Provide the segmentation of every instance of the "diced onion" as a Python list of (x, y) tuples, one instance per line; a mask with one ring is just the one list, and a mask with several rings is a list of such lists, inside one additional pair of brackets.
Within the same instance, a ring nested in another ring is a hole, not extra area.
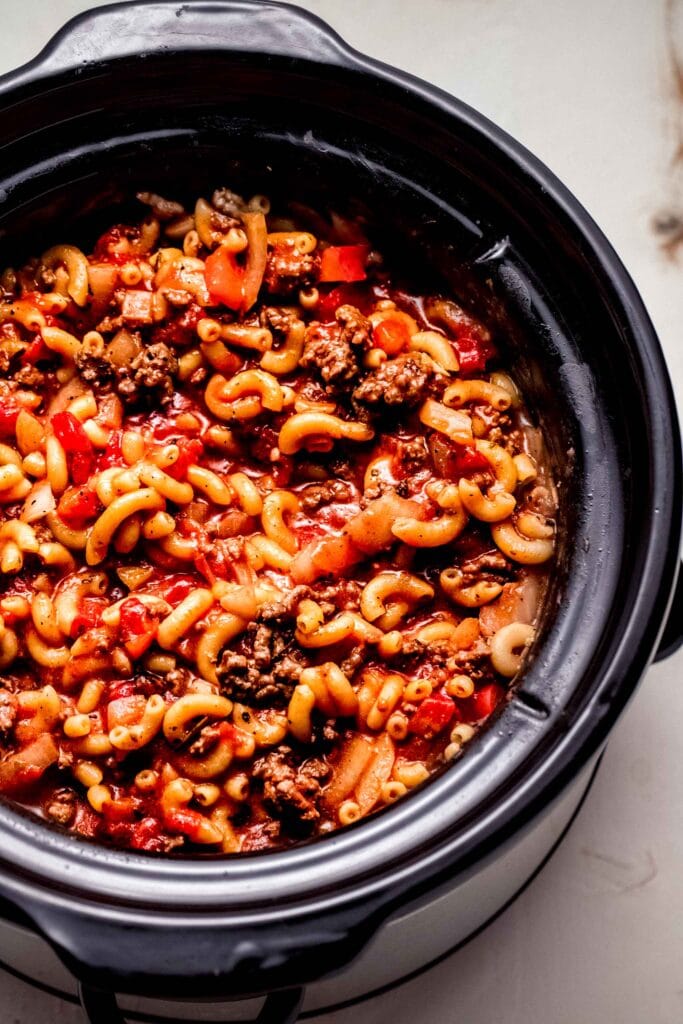
[(25, 500), (20, 519), (26, 523), (33, 523), (43, 518), (49, 513), (56, 510), (56, 501), (49, 482), (45, 480), (41, 480), (34, 485)]

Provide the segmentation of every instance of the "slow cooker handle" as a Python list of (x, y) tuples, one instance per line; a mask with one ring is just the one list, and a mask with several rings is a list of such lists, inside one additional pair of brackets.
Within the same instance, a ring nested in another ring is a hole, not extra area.
[[(302, 987), (269, 994), (253, 1024), (295, 1024), (300, 1013), (305, 991)], [(79, 984), (79, 996), (88, 1024), (125, 1024), (125, 1018), (117, 1003), (116, 996), (112, 993)]]
[(256, 52), (346, 66), (356, 59), (361, 60), (333, 30), (316, 16), (296, 7), (267, 0), (221, 0), (209, 3), (199, 2), (185, 3), (154, 0), (150, 2), (121, 3), (87, 11), (66, 23), (28, 67), (48, 74), (107, 60), (155, 52), (188, 49), (203, 45), (211, 49), (241, 52)]
[(658, 662), (675, 653), (683, 644), (683, 564), (679, 570), (677, 582), (665, 627), (655, 656), (654, 661)]

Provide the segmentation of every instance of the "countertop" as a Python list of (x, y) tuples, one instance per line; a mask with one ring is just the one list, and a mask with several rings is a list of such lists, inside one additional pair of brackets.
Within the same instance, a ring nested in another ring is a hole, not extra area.
[[(425, 0), (300, 0), (300, 5), (316, 12), (357, 48), (433, 82), (465, 100), (513, 134), (547, 163), (587, 207), (620, 253), (640, 289), (661, 338), (681, 409), (683, 402), (683, 257), (660, 229), (683, 217), (683, 169), (675, 157), (683, 137), (683, 89), (676, 45), (683, 63), (683, 2), (656, 0)], [(611, 739), (593, 790), (565, 842), (530, 888), (488, 930), (440, 966), (388, 994), (353, 1009), (319, 1018), (329, 1024), (490, 1024), (676, 1024), (683, 1019), (683, 774), (681, 728), (683, 717), (683, 656), (683, 651), (650, 670)], [(81, 0), (1, 0), (0, 73), (28, 60), (66, 19), (94, 4)], [(81, 1012), (0, 972), (0, 1020), (5, 1024), (81, 1024)]]

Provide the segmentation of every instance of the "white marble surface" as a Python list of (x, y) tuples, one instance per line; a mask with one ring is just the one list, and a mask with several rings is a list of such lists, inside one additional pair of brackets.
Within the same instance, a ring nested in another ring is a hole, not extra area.
[[(683, 135), (683, 105), (677, 105), (670, 44), (677, 23), (683, 53), (683, 2), (658, 0), (385, 0), (304, 0), (300, 3), (321, 15), (356, 47), (432, 81), (463, 98), (519, 138), (563, 179), (603, 227), (633, 274), (660, 333), (679, 401), (683, 405), (683, 263), (664, 256), (651, 227), (660, 211), (683, 210), (683, 175), (672, 158)], [(683, 1019), (683, 768), (681, 734), (683, 715), (683, 657), (683, 652), (650, 671), (611, 739), (597, 782), (569, 837), (539, 878), (504, 916), (460, 953), (417, 980), (367, 1004), (324, 1018), (330, 1024), (490, 1024), (541, 1024), (676, 1024)], [(27, 60), (67, 18), (91, 5), (85, 0), (0, 0), (0, 72)], [(5, 1024), (80, 1024), (80, 1012), (0, 973), (0, 1020)]]

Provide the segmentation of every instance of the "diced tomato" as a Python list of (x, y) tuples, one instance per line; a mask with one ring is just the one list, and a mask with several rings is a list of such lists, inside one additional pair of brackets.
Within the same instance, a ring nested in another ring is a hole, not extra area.
[(457, 480), (472, 473), (490, 470), (490, 465), (483, 455), (472, 445), (458, 443), (440, 433), (433, 433), (429, 440), (429, 446), (438, 474), (446, 479)]
[(103, 813), (107, 819), (113, 822), (126, 822), (132, 819), (140, 803), (139, 799), (129, 796), (127, 797), (119, 797), (112, 801), (105, 802), (102, 809)]
[(71, 413), (65, 410), (55, 414), (51, 419), (51, 425), (55, 435), (64, 449), (69, 454), (76, 453), (93, 454), (93, 446), (79, 420)]
[(120, 614), (119, 633), (124, 647), (131, 658), (137, 659), (148, 650), (155, 638), (158, 626), (158, 618), (153, 615), (145, 604), (135, 597), (129, 597), (122, 604), (120, 608)]
[(130, 245), (127, 239), (134, 234), (134, 229), (126, 225), (118, 224), (108, 229), (97, 241), (94, 248), (94, 255), (104, 261), (115, 263), (124, 263), (130, 259)]
[(83, 427), (79, 420), (69, 412), (65, 410), (55, 414), (51, 419), (51, 425), (55, 435), (69, 457), (68, 461), (71, 478), (75, 484), (85, 484), (94, 471), (96, 457), (94, 448)]
[(177, 808), (166, 812), (165, 817), (165, 821), (168, 827), (177, 832), (185, 835), (192, 841), (198, 841), (201, 834), (206, 828), (208, 824), (207, 820), (204, 815), (196, 811), (185, 808)]
[(503, 687), (496, 683), (492, 683), (484, 686), (468, 699), (468, 711), (471, 718), (476, 721), (488, 717), (503, 699), (506, 691)]
[(130, 842), (132, 848), (140, 850), (158, 852), (166, 852), (168, 848), (167, 843), (168, 836), (163, 833), (161, 823), (154, 817), (145, 817), (133, 826)]
[(130, 680), (117, 680), (110, 682), (106, 699), (110, 702), (114, 702), (120, 698), (133, 696), (136, 692), (136, 685), (134, 681)]
[(0, 403), (0, 436), (6, 437), (15, 434), (16, 423), (21, 407), (11, 400)]
[(174, 607), (182, 601), (191, 591), (197, 587), (197, 580), (189, 575), (178, 574), (175, 576), (169, 575), (168, 582), (161, 592), (165, 600)]
[(474, 333), (467, 330), (460, 331), (452, 342), (457, 354), (461, 374), (485, 371), (487, 362), (496, 355), (496, 350), (492, 343), (479, 337)]
[(375, 325), (372, 332), (373, 340), (376, 347), (380, 348), (390, 356), (396, 355), (408, 347), (410, 340), (410, 333), (408, 325), (404, 317), (387, 317)]
[(336, 536), (330, 535), (308, 545), (295, 556), (290, 568), (290, 574), (296, 583), (308, 583), (326, 575), (339, 575), (358, 562), (362, 560), (363, 554), (347, 534), (343, 533)]
[(212, 587), (217, 578), (212, 569), (206, 556), (207, 555), (199, 555), (194, 561), (195, 568), (207, 581)]
[(70, 636), (76, 638), (88, 630), (94, 628), (100, 624), (101, 620), (101, 614), (108, 603), (106, 599), (92, 596), (87, 596), (82, 599), (79, 610), (71, 625)]
[(54, 355), (46, 345), (41, 336), (36, 336), (31, 342), (21, 355), (21, 363), (25, 365), (29, 364), (34, 365), (41, 361), (51, 359)]
[(178, 438), (175, 442), (181, 452), (176, 462), (166, 469), (167, 473), (177, 480), (182, 481), (186, 480), (188, 468), (197, 462), (204, 449), (202, 442), (198, 439)]
[(69, 461), (70, 474), (74, 484), (79, 485), (85, 484), (89, 480), (93, 473), (95, 464), (95, 456), (94, 452), (90, 453), (80, 452), (74, 452)]
[(319, 278), (320, 282), (353, 282), (365, 280), (367, 276), (366, 267), (369, 245), (346, 245), (344, 246), (329, 246), (322, 252)]
[(102, 507), (101, 503), (95, 491), (82, 485), (77, 487), (70, 487), (61, 495), (57, 508), (58, 516), (71, 526), (79, 528), (96, 516)]
[(243, 290), (245, 274), (245, 268), (239, 263), (235, 254), (229, 251), (223, 246), (214, 251), (206, 260), (204, 276), (212, 301), (224, 304), (229, 308), (236, 311), (241, 308), (243, 301)]
[(144, 712), (146, 704), (146, 698), (141, 694), (135, 693), (128, 696), (121, 696), (107, 703), (107, 730), (111, 731), (114, 727), (123, 725), (128, 726), (139, 722)]
[(357, 547), (367, 554), (371, 554), (391, 546), (396, 540), (392, 532), (392, 526), (396, 519), (405, 517), (423, 520), (427, 517), (425, 508), (415, 500), (402, 498), (396, 494), (388, 493), (368, 502), (367, 506), (347, 523), (345, 530)]
[(57, 761), (59, 757), (59, 751), (50, 733), (43, 733), (37, 739), (21, 750), (5, 759), (0, 765), (0, 792), (6, 792), (26, 788), (37, 782), (50, 765)]
[(436, 693), (423, 700), (410, 720), (409, 732), (428, 738), (435, 736), (443, 730), (450, 722), (456, 712), (455, 702), (446, 694)]
[(380, 796), (383, 784), (389, 779), (395, 760), (395, 749), (392, 740), (385, 731), (375, 741), (374, 750), (369, 763), (360, 778), (355, 788), (355, 798), (363, 815), (373, 808)]
[(316, 317), (323, 322), (334, 320), (336, 311), (340, 306), (350, 304), (359, 309), (362, 313), (366, 314), (370, 311), (372, 304), (372, 297), (367, 287), (356, 284), (339, 284), (326, 293), (322, 292), (316, 307)]
[(449, 466), (453, 480), (470, 474), (490, 470), (490, 465), (484, 456), (473, 446), (461, 444), (451, 441), (453, 448), (452, 455), (449, 461)]
[(123, 465), (122, 444), (122, 430), (117, 430), (111, 434), (106, 447), (98, 453), (97, 468), (99, 471), (119, 465)]

